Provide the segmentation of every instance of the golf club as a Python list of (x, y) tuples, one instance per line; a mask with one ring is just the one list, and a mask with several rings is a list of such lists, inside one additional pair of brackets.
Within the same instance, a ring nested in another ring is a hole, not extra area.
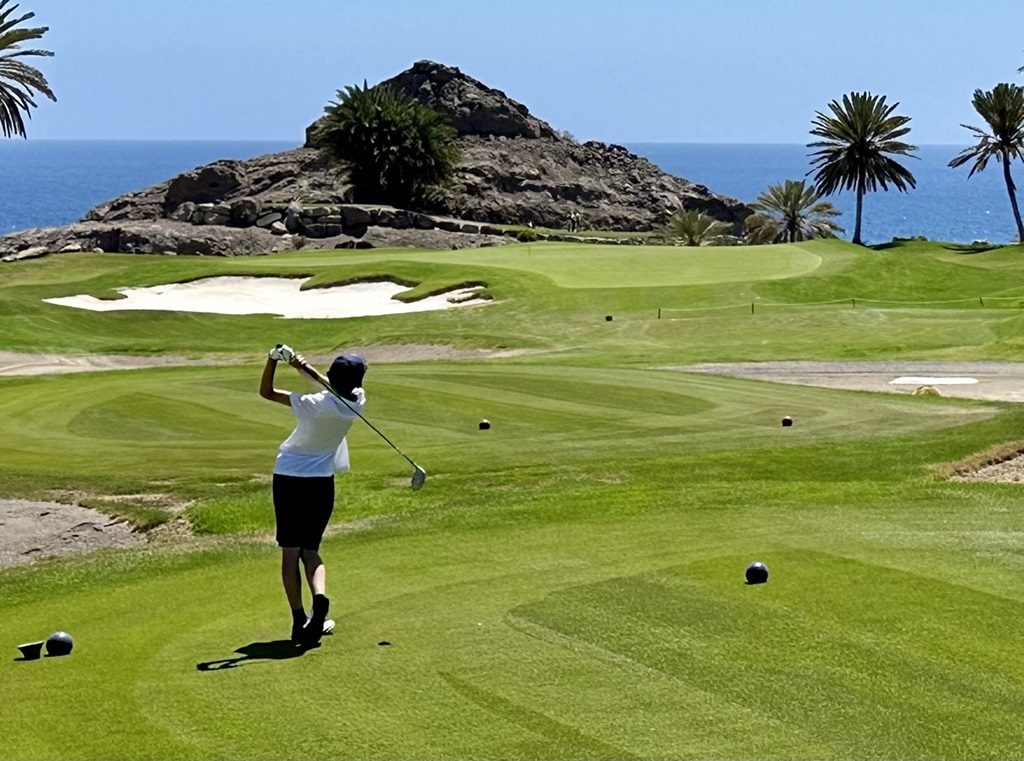
[[(382, 432), (367, 419), (342, 396), (332, 388), (329, 384), (325, 383), (313, 369), (303, 366), (302, 371), (315, 382), (343, 403), (387, 443), (393, 449), (412, 465), (414, 470), (411, 480), (411, 488), (417, 491), (426, 481), (426, 471), (403, 452)], [(288, 362), (295, 353), (293, 349), (285, 345), (279, 344), (274, 348), (280, 349), (280, 359)]]

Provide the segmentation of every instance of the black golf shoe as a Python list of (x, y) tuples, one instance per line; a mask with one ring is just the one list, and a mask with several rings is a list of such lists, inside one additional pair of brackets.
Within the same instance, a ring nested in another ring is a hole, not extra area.
[(297, 609), (293, 611), (293, 621), (291, 630), (290, 641), (295, 645), (301, 644), (303, 640), (304, 628), (307, 622), (307, 618), (303, 609)]
[(301, 644), (305, 647), (313, 647), (320, 643), (329, 608), (329, 599), (324, 595), (315, 595), (313, 599), (313, 607), (311, 616), (302, 631), (302, 635)]

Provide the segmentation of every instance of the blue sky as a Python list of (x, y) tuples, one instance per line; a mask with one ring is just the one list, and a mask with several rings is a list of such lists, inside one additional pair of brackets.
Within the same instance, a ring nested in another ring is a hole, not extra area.
[(55, 58), (36, 60), (58, 96), (58, 103), (41, 102), (28, 127), (29, 139), (277, 139), (301, 142), (304, 129), (344, 85), (384, 80), (424, 57), (454, 66), (526, 104), (534, 114), (578, 138), (620, 142), (805, 143), (813, 113), (850, 90), (870, 90), (902, 103), (899, 112), (912, 117), (910, 139), (917, 144), (969, 142), (960, 122), (979, 123), (970, 103), (973, 91), (1007, 80), (1024, 84), (1024, 4), (1019, 0), (569, 0), (358, 0), (175, 0), (20, 0), (21, 10), (37, 13), (32, 23), (51, 27), (40, 46), (55, 52)]

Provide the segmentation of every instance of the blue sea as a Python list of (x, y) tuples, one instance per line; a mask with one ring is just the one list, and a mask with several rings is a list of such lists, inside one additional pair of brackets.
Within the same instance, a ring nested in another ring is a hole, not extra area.
[(32, 227), (58, 226), (76, 221), (94, 206), (128, 192), (142, 189), (169, 179), (178, 174), (219, 159), (244, 159), (267, 153), (289, 150), (298, 147), (295, 142), (266, 141), (93, 141), (36, 140), (0, 139), (0, 234)]
[[(969, 167), (951, 169), (946, 164), (964, 147), (951, 145), (924, 145), (910, 158), (901, 161), (917, 179), (917, 187), (907, 193), (879, 191), (865, 195), (862, 217), (862, 239), (868, 243), (888, 242), (894, 237), (924, 236), (934, 240), (965, 242), (980, 240), (995, 242), (1016, 241), (1017, 232), (1000, 165), (990, 164), (985, 172), (976, 174), (968, 180)], [(667, 172), (707, 186), (712, 191), (751, 202), (769, 186), (790, 179), (804, 179), (811, 169), (805, 145), (781, 144), (660, 144), (625, 144), (630, 150), (649, 159)], [(835, 220), (846, 229), (842, 237), (851, 238), (855, 222), (855, 194), (845, 191), (828, 198), (843, 214)], [(1024, 182), (1024, 166), (1019, 163), (1012, 170), (1018, 183)], [(1019, 201), (1024, 207), (1024, 196)]]
[[(78, 219), (94, 206), (127, 192), (143, 188), (220, 158), (242, 159), (297, 147), (294, 142), (272, 141), (50, 141), (0, 139), (0, 234), (30, 227), (65, 225)], [(905, 161), (918, 180), (918, 187), (909, 193), (879, 192), (865, 196), (863, 235), (866, 242), (885, 242), (892, 238), (922, 235), (932, 239), (965, 242), (982, 239), (1000, 243), (1016, 239), (1016, 232), (1001, 172), (996, 165), (968, 180), (966, 168), (952, 170), (945, 165), (962, 147), (929, 145), (920, 147), (917, 158)], [(772, 183), (803, 178), (809, 169), (806, 146), (800, 145), (757, 144), (700, 144), (662, 143), (626, 145), (671, 173), (706, 186), (713, 191), (751, 202)], [(843, 192), (830, 200), (844, 213), (838, 220), (852, 235), (855, 196)], [(1018, 181), (1024, 181), (1024, 167), (1017, 166)]]

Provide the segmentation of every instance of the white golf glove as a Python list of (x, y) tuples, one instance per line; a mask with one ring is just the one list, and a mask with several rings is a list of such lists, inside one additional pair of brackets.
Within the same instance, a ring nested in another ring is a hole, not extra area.
[(279, 362), (290, 362), (295, 353), (289, 346), (283, 344), (279, 344), (268, 351), (268, 357)]

